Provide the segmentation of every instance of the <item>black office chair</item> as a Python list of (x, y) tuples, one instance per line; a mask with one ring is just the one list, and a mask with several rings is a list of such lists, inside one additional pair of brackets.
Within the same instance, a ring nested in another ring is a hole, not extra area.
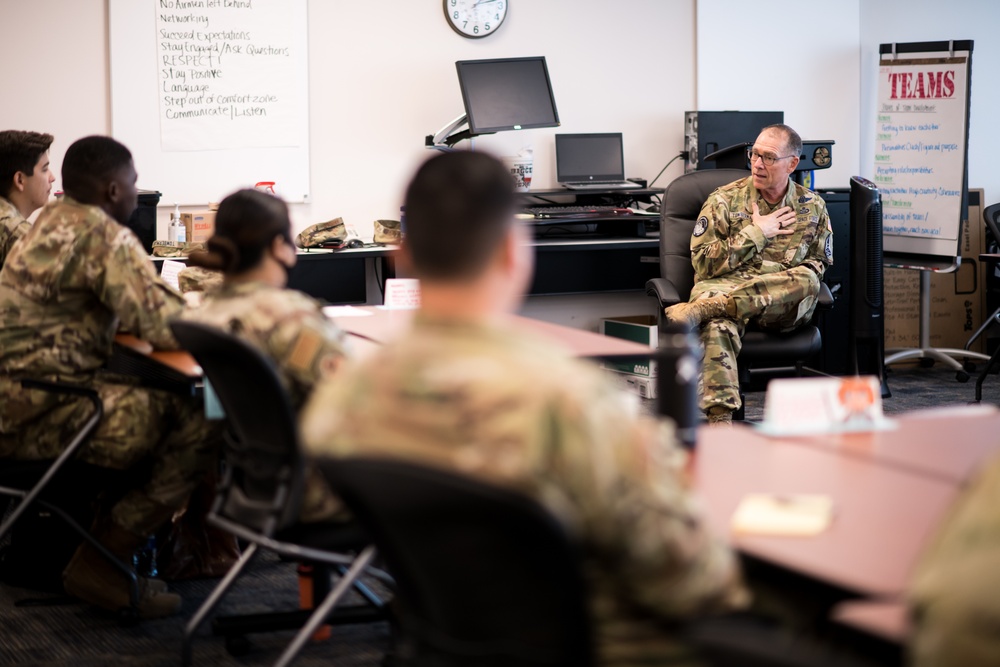
[[(103, 404), (97, 392), (91, 388), (66, 383), (29, 379), (22, 379), (21, 387), (59, 394), (81, 396), (91, 403), (93, 410), (71, 439), (69, 444), (55, 460), (4, 460), (0, 466), (0, 495), (17, 501), (0, 526), (0, 542), (12, 531), (17, 523), (39, 507), (62, 520), (82, 541), (86, 541), (120, 570), (130, 583), (130, 609), (122, 612), (123, 621), (136, 620), (139, 596), (137, 579), (131, 563), (123, 563), (94, 538), (81, 522), (90, 523), (89, 505), (103, 489), (121, 478), (118, 472), (76, 460), (76, 455), (97, 427), (103, 415)], [(41, 586), (54, 593), (57, 586), (61, 591), (61, 583), (48, 582), (49, 577), (58, 577), (58, 573), (39, 572), (48, 568), (61, 569), (70, 558), (75, 546), (70, 542), (55, 547), (60, 552), (44, 554), (42, 563), (23, 564), (33, 568), (35, 572), (24, 572), (27, 585)]]
[[(170, 326), (180, 345), (195, 357), (225, 411), (228, 427), (224, 456), (224, 473), (207, 520), (249, 544), (239, 559), (190, 620), (185, 629), (182, 650), (183, 665), (191, 664), (193, 635), (262, 547), (285, 557), (315, 565), (313, 601), (324, 601), (316, 609), (331, 610), (353, 586), (369, 604), (339, 609), (318, 619), (319, 624), (371, 622), (387, 618), (382, 601), (358, 580), (376, 554), (368, 536), (356, 522), (297, 523), (304, 484), (304, 461), (300, 446), (296, 415), (271, 361), (245, 341), (216, 328), (192, 322), (174, 321)], [(297, 610), (289, 612), (257, 614), (214, 619), (213, 632), (226, 638), (227, 649), (235, 655), (247, 651), (246, 634), (302, 627), (314, 615), (312, 610)], [(340, 571), (339, 583), (330, 591), (330, 569)]]
[[(983, 212), (984, 221), (995, 243), (1000, 244), (1000, 202), (986, 207)], [(986, 378), (1000, 360), (1000, 346), (992, 355), (984, 368), (977, 377), (975, 389), (975, 402), (980, 402), (982, 398), (982, 386)], [(997, 308), (983, 323), (979, 328), (970, 338), (965, 346), (966, 351), (993, 323), (1000, 323), (1000, 308)]]
[(580, 573), (580, 553), (564, 527), (549, 511), (522, 494), (437, 469), (390, 459), (361, 457), (319, 460), (319, 465), (334, 491), (371, 533), (397, 584), (399, 635), (394, 651), (384, 664), (416, 666), (544, 666), (587, 667), (594, 662), (584, 582)]
[[(719, 187), (749, 175), (748, 171), (736, 169), (712, 169), (692, 172), (679, 177), (669, 184), (662, 197), (660, 236), (660, 277), (649, 280), (646, 286), (647, 294), (657, 299), (660, 331), (667, 331), (664, 309), (671, 305), (687, 301), (694, 284), (694, 271), (691, 261), (690, 245), (693, 229), (702, 207), (712, 192)], [(760, 330), (748, 325), (742, 339), (743, 346), (738, 358), (741, 390), (750, 382), (750, 368), (792, 367), (797, 375), (802, 375), (806, 362), (821, 351), (821, 337), (818, 327), (808, 323), (792, 332), (780, 333)], [(825, 284), (821, 284), (819, 307), (827, 308), (833, 305), (832, 295)], [(741, 407), (733, 416), (742, 420), (744, 413), (741, 399)]]

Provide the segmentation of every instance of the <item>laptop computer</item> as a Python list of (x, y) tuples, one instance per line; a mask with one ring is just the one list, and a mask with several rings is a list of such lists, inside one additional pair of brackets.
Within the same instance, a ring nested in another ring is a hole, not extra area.
[(623, 142), (621, 133), (590, 133), (588, 134), (555, 134), (555, 143), (557, 182), (564, 187), (575, 190), (584, 189), (635, 189), (641, 186), (625, 179), (624, 173)]

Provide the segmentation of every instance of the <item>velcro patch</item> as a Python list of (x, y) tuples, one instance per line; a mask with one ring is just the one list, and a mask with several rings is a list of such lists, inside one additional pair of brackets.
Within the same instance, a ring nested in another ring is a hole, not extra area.
[(693, 231), (693, 236), (696, 238), (702, 236), (707, 230), (709, 222), (707, 216), (701, 216), (697, 221)]
[(828, 235), (826, 238), (824, 252), (827, 260), (832, 263), (833, 259), (832, 239), (832, 235)]
[(316, 332), (306, 328), (300, 334), (297, 339), (289, 356), (288, 362), (290, 367), (297, 370), (308, 371), (312, 366), (322, 344), (322, 338)]

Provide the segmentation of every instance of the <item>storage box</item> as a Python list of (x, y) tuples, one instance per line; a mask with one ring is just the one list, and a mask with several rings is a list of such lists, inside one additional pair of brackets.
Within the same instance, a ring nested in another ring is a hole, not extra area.
[(655, 399), (657, 396), (657, 377), (647, 377), (626, 372), (619, 372), (608, 368), (607, 371), (622, 388), (622, 389), (638, 395), (644, 399)]
[[(962, 349), (971, 336), (981, 324), (986, 313), (986, 275), (987, 265), (979, 262), (979, 255), (986, 252), (985, 232), (982, 212), (983, 189), (974, 189), (969, 193), (968, 221), (964, 221), (960, 249), (962, 260), (958, 269), (950, 273), (930, 273), (930, 343), (932, 347)], [(919, 288), (920, 270), (886, 268), (884, 273), (885, 335), (885, 349), (919, 347), (919, 332), (920, 310)], [(970, 347), (972, 351), (983, 352), (985, 343), (983, 336)]]
[(186, 241), (190, 243), (204, 243), (211, 237), (214, 232), (215, 211), (197, 211), (193, 212), (181, 213), (181, 220), (186, 229)]
[[(658, 330), (656, 318), (648, 315), (636, 315), (601, 319), (599, 332), (605, 335), (632, 341), (655, 348), (658, 344)], [(657, 373), (656, 364), (652, 359), (644, 361), (626, 362), (615, 362), (607, 361), (602, 364), (607, 369), (648, 378), (655, 378)]]

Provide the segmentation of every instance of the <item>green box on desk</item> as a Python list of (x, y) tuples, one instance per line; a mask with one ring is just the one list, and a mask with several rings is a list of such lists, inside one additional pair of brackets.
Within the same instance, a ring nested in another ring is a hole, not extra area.
[[(632, 341), (655, 348), (658, 343), (658, 330), (656, 317), (648, 315), (638, 315), (608, 318), (603, 318), (600, 323), (600, 334)], [(603, 363), (603, 367), (614, 371), (651, 378), (656, 377), (657, 373), (655, 362), (651, 359), (647, 361), (625, 362), (615, 362), (607, 361)]]

